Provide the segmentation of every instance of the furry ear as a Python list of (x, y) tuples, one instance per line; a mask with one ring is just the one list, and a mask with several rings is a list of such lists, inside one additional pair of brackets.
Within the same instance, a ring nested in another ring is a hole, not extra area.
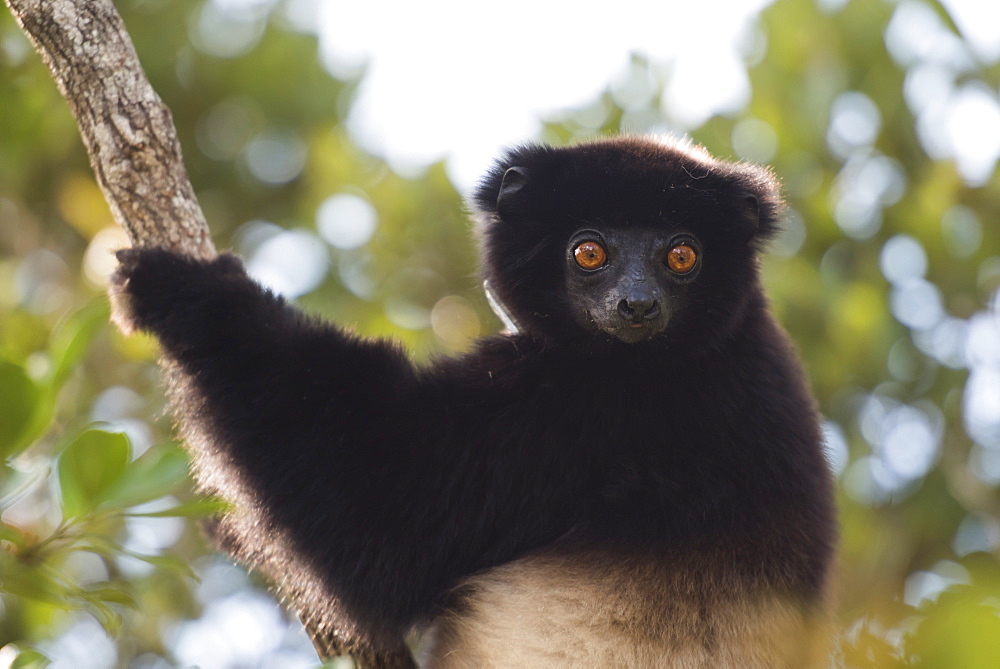
[(491, 165), (472, 193), (468, 201), (469, 207), (476, 218), (488, 221), (495, 219), (508, 223), (528, 218), (534, 213), (533, 208), (539, 204), (540, 194), (546, 191), (540, 184), (553, 171), (552, 164), (562, 153), (549, 147), (532, 144), (525, 144), (508, 150)]
[(507, 169), (503, 176), (496, 202), (496, 211), (504, 221), (509, 222), (516, 219), (519, 213), (523, 212), (525, 186), (528, 182), (528, 172), (527, 168), (515, 166)]
[(746, 241), (748, 242), (755, 237), (760, 231), (760, 203), (756, 195), (750, 194), (744, 196), (742, 203), (742, 215), (740, 223), (741, 230), (745, 232)]
[(736, 210), (734, 213), (736, 234), (744, 239), (746, 243), (765, 243), (775, 237), (780, 231), (780, 219), (785, 206), (780, 193), (780, 184), (770, 169), (756, 165), (744, 164), (736, 164), (731, 167), (731, 183), (735, 188), (738, 199), (735, 203)]

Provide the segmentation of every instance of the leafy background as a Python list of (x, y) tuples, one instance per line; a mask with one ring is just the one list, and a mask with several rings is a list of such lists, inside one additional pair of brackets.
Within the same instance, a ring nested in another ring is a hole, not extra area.
[[(760, 51), (748, 64), (753, 98), (740, 112), (711, 118), (689, 134), (717, 155), (770, 162), (784, 181), (791, 208), (787, 229), (763, 267), (774, 307), (800, 348), (822, 409), (832, 463), (838, 476), (842, 531), (838, 592), (839, 666), (996, 667), (1000, 653), (1000, 183), (990, 152), (977, 165), (949, 152), (947, 136), (1000, 145), (998, 57), (965, 40), (945, 8), (928, 0), (826, 2), (778, 0), (759, 17)], [(65, 104), (9, 15), (0, 12), (0, 509), (0, 667), (60, 667), (316, 666), (307, 641), (254, 580), (206, 549), (197, 522), (216, 507), (191, 491), (183, 450), (173, 442), (155, 365), (155, 344), (141, 337), (125, 339), (109, 326), (102, 285), (112, 266), (108, 250), (124, 244), (99, 193)], [(360, 79), (332, 79), (317, 59), (317, 39), (284, 19), (284, 2), (266, 5), (259, 42), (242, 54), (212, 54), (194, 47), (190, 26), (204, 8), (200, 3), (132, 0), (118, 3), (151, 80), (173, 111), (191, 176), (220, 246), (241, 250), (260, 274), (306, 307), (370, 334), (392, 334), (419, 356), (463, 348), (474, 336), (500, 327), (482, 298), (463, 202), (439, 163), (404, 178), (359, 148), (343, 123)], [(558, 143), (605, 133), (675, 127), (660, 101), (672, 69), (636, 55), (625, 78), (652, 91), (638, 102), (613, 86), (591, 103), (546, 117), (540, 139)], [(946, 103), (960, 98), (983, 114), (948, 116)]]

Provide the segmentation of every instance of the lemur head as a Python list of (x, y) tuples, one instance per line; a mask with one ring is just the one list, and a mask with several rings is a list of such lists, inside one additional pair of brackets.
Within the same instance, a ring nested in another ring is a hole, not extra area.
[(484, 274), (498, 298), (528, 335), (549, 338), (598, 338), (627, 343), (668, 341), (671, 336), (711, 337), (733, 325), (749, 295), (759, 294), (756, 257), (762, 242), (775, 235), (782, 204), (775, 179), (766, 168), (717, 160), (703, 149), (688, 143), (648, 138), (626, 137), (594, 141), (564, 148), (527, 145), (509, 151), (494, 164), (475, 191), (472, 202), (482, 238)]

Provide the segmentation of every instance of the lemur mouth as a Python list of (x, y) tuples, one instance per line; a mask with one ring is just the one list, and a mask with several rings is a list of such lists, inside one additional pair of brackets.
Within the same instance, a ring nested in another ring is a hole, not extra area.
[(625, 343), (635, 343), (652, 339), (662, 332), (665, 328), (659, 323), (648, 322), (642, 323), (631, 323), (622, 323), (600, 328), (604, 331)]
[(651, 321), (624, 321), (613, 318), (604, 319), (598, 318), (589, 310), (585, 310), (587, 322), (591, 327), (614, 337), (625, 343), (634, 343), (650, 339), (665, 329), (665, 322), (661, 319), (655, 319)]

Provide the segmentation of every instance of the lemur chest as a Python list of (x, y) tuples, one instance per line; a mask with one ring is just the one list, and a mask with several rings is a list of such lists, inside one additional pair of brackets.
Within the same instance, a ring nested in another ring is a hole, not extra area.
[(468, 579), (451, 609), (436, 620), (424, 638), (421, 666), (435, 668), (524, 667), (631, 667), (768, 669), (825, 666), (827, 635), (819, 607), (794, 603), (772, 593), (758, 592), (711, 574), (711, 565), (665, 567), (661, 562), (640, 558), (536, 554), (492, 569)]

